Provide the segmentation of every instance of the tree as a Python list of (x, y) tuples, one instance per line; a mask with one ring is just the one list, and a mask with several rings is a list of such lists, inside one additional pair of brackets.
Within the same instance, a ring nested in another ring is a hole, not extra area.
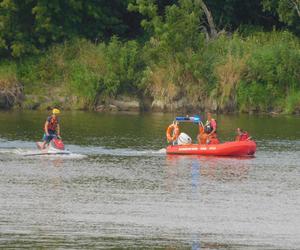
[(31, 52), (36, 51), (37, 47), (33, 45), (34, 36), (34, 32), (33, 27), (34, 21), (34, 17), (31, 13), (31, 11), (34, 6), (34, 0), (21, 1), (7, 0), (2, 0), (0, 3), (0, 53), (6, 55), (10, 54), (10, 53), (14, 56), (18, 56), (24, 53), (31, 51)]
[(280, 20), (296, 30), (296, 31), (300, 32), (300, 0), (262, 0), (262, 5), (263, 3), (264, 10), (271, 11), (279, 15)]
[(201, 40), (201, 28), (203, 21), (203, 12), (200, 5), (197, 2), (197, 0), (179, 0), (177, 4), (168, 5), (163, 12), (163, 15), (159, 15), (160, 11), (156, 0), (136, 0), (135, 3), (131, 3), (128, 7), (130, 11), (137, 11), (145, 17), (141, 23), (142, 27), (148, 32), (151, 38), (150, 41), (156, 47), (164, 48), (164, 50), (171, 54), (189, 48), (194, 49), (199, 48), (199, 43)]
[[(214, 22), (213, 16), (211, 12), (203, 0), (192, 0), (184, 1), (180, 0), (176, 1), (168, 1), (173, 3), (168, 5), (161, 4), (167, 1), (157, 1), (153, 0), (149, 1), (143, 0), (136, 0), (135, 4), (131, 3), (128, 8), (132, 11), (136, 11), (143, 15), (151, 21), (144, 19), (142, 22), (142, 26), (149, 32), (153, 28), (158, 25), (162, 25), (161, 23), (168, 20), (168, 16), (173, 15), (172, 12), (174, 10), (188, 11), (192, 12), (192, 15), (196, 15), (196, 19), (200, 22), (196, 32), (199, 32), (201, 27), (206, 33), (208, 37), (213, 38), (217, 37), (218, 33), (216, 26)], [(204, 22), (203, 14), (205, 15), (207, 21), (207, 26)], [(185, 20), (182, 18), (177, 21), (177, 25), (180, 20)], [(207, 30), (206, 25), (209, 29), (209, 33)], [(193, 10), (188, 8), (192, 6)], [(189, 18), (185, 15), (186, 20)], [(165, 10), (161, 10), (164, 6)]]
[(15, 57), (19, 57), (25, 54), (31, 54), (45, 48), (53, 43), (61, 42), (76, 37), (84, 37), (94, 41), (108, 40), (111, 36), (116, 35), (125, 37), (135, 35), (139, 31), (134, 31), (130, 27), (137, 29), (139, 20), (136, 14), (128, 13), (127, 8), (129, 0), (113, 0), (109, 1), (101, 0), (25, 0), (0, 0), (0, 54), (5, 55), (11, 55)]

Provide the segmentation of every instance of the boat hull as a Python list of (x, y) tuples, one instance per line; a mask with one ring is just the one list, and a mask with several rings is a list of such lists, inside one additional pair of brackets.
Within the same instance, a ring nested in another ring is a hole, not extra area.
[(240, 141), (228, 142), (217, 144), (212, 144), (208, 145), (204, 144), (200, 144), (178, 145), (172, 145), (168, 146), (166, 150), (167, 154), (171, 154), (192, 155), (201, 155), (224, 156), (253, 156), (256, 151), (256, 142), (249, 140), (247, 141)]

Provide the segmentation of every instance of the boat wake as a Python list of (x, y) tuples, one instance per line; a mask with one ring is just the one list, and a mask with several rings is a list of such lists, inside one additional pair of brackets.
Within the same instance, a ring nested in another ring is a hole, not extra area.
[[(56, 158), (54, 157), (73, 159), (79, 159), (87, 157), (87, 155), (80, 154), (76, 153), (72, 153), (69, 151), (65, 150), (61, 152), (41, 152), (41, 150), (35, 149), (37, 150), (33, 150), (27, 149), (18, 148), (16, 149), (11, 150), (11, 153), (21, 156), (28, 157), (45, 157)], [(1, 153), (3, 152), (1, 151), (0, 151)]]
[(92, 156), (101, 155), (122, 156), (130, 156), (134, 157), (143, 156), (158, 156), (165, 155), (166, 153), (166, 149), (154, 150), (137, 149), (129, 148), (110, 148), (98, 146), (97, 147), (93, 146), (88, 146), (84, 147), (84, 146), (69, 145), (69, 149), (73, 152), (77, 152), (83, 154)]
[(134, 157), (145, 156), (161, 156), (166, 154), (166, 149), (164, 148), (157, 150), (153, 150), (128, 148), (111, 148), (99, 146), (91, 146), (69, 145), (67, 146), (67, 150), (59, 151), (54, 151), (42, 152), (41, 150), (37, 149), (35, 143), (31, 142), (21, 141), (2, 141), (0, 149), (0, 154), (4, 155), (16, 155), (24, 157), (61, 157), (69, 159), (77, 159), (84, 158), (90, 156), (108, 155), (113, 156), (130, 156)]

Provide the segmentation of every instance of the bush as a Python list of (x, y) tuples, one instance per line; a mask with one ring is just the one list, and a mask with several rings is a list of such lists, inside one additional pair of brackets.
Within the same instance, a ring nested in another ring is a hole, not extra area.
[(23, 88), (20, 82), (18, 81), (16, 73), (16, 65), (14, 62), (2, 61), (0, 64), (0, 106), (7, 108), (8, 108), (21, 101), (23, 94)]
[(300, 110), (300, 91), (296, 92), (287, 96), (286, 101), (285, 108), (284, 112), (289, 114), (298, 112), (299, 114)]
[(131, 41), (123, 43), (114, 37), (108, 44), (102, 43), (97, 45), (83, 39), (78, 39), (50, 48), (43, 56), (28, 58), (20, 63), (18, 69), (18, 76), (24, 83), (26, 93), (43, 95), (53, 88), (59, 89), (62, 96), (69, 95), (75, 95), (83, 99), (84, 106), (89, 106), (95, 104), (99, 95), (106, 96), (115, 96), (123, 92), (136, 93), (139, 89), (144, 65), (140, 55), (140, 47), (137, 42)]
[(263, 84), (254, 81), (250, 83), (240, 82), (237, 93), (238, 97), (237, 98), (240, 111), (244, 112), (255, 111), (262, 111), (267, 112), (272, 110), (272, 108), (276, 107), (280, 101), (281, 95), (280, 91), (275, 86), (271, 85), (264, 86)]
[(123, 43), (114, 37), (108, 45), (103, 47), (106, 65), (105, 73), (101, 76), (100, 83), (100, 88), (103, 93), (107, 95), (114, 96), (118, 94), (126, 92), (131, 93), (135, 93), (139, 88), (141, 80), (142, 72), (145, 66), (140, 56), (141, 52), (140, 47), (137, 42), (131, 41)]
[(298, 39), (287, 32), (272, 32), (270, 33), (259, 33), (250, 38), (246, 41), (247, 45), (247, 48), (251, 48), (252, 52), (249, 51), (249, 57), (246, 61), (246, 70), (242, 79), (242, 83), (239, 87), (238, 96), (238, 101), (241, 110), (245, 110), (245, 107), (262, 111), (267, 111), (273, 108), (283, 110), (285, 103), (283, 100), (289, 95), (294, 96), (293, 93), (299, 91), (300, 87), (300, 70), (299, 66), (300, 58), (300, 53)]

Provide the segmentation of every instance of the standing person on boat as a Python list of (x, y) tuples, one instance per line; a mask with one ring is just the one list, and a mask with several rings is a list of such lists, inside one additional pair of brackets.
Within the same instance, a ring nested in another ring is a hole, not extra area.
[(211, 144), (209, 143), (215, 144), (219, 143), (219, 140), (217, 138), (217, 123), (216, 121), (212, 116), (211, 112), (207, 112), (207, 120), (204, 126), (201, 122), (199, 125), (199, 131), (198, 140), (200, 143), (201, 144)]
[(41, 149), (44, 149), (47, 143), (49, 143), (52, 139), (56, 137), (60, 138), (60, 128), (59, 124), (58, 115), (60, 114), (60, 110), (56, 108), (55, 107), (52, 111), (52, 115), (47, 118), (45, 123), (44, 126), (44, 131), (43, 142), (41, 145)]

